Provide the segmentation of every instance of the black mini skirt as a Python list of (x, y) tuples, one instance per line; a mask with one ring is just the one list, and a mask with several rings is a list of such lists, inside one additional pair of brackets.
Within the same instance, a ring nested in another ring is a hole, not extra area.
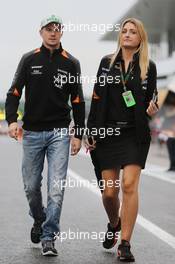
[(133, 164), (139, 165), (143, 170), (145, 167), (145, 165), (150, 145), (150, 141), (149, 139), (147, 143), (139, 143), (136, 139), (136, 131), (135, 127), (130, 127), (132, 128), (122, 128), (120, 131), (120, 135), (118, 136), (108, 136), (98, 142), (97, 141), (95, 153), (96, 151), (96, 156), (101, 171), (107, 169), (121, 168), (121, 170), (124, 166)]

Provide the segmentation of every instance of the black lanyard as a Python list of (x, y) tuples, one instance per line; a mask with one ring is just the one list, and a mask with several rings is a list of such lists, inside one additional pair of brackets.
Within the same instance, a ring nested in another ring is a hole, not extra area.
[(123, 86), (124, 91), (126, 92), (127, 90), (126, 85), (129, 79), (131, 73), (134, 67), (134, 65), (130, 66), (130, 70), (129, 71), (126, 75), (124, 78), (124, 76), (122, 68), (122, 64), (120, 62), (120, 69), (121, 79)]

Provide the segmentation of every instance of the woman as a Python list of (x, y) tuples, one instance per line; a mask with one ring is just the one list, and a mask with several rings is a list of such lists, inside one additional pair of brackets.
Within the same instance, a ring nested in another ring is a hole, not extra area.
[[(91, 157), (96, 170), (101, 173), (104, 185), (102, 196), (104, 206), (109, 219), (105, 240), (102, 245), (108, 249), (113, 247), (116, 243), (118, 238), (118, 234), (121, 230), (121, 243), (118, 248), (118, 257), (120, 261), (135, 261), (134, 257), (130, 249), (130, 242), (138, 211), (138, 191), (139, 179), (141, 172), (144, 168), (150, 144), (151, 137), (148, 123), (149, 117), (153, 116), (158, 110), (157, 99), (156, 76), (157, 76), (155, 64), (148, 58), (148, 47), (147, 36), (142, 22), (134, 18), (128, 18), (123, 23), (119, 35), (117, 52), (113, 55), (105, 56), (101, 61), (97, 75), (97, 81), (94, 87), (90, 112), (87, 125), (90, 137), (87, 145), (91, 152)], [(119, 179), (120, 169), (123, 169), (122, 182), (121, 181), (122, 197), (121, 209), (119, 214), (120, 203), (118, 197), (119, 189), (116, 183)], [(105, 128), (106, 133), (105, 137), (101, 137), (101, 128)], [(121, 132), (111, 134), (111, 131), (117, 131)], [(95, 130), (97, 131), (94, 137)], [(111, 179), (113, 184), (111, 185)]]

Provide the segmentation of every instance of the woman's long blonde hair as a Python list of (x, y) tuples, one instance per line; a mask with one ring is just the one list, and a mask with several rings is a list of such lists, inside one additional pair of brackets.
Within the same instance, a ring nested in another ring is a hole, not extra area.
[(138, 31), (140, 38), (141, 39), (140, 44), (136, 52), (139, 52), (139, 64), (141, 72), (141, 78), (143, 81), (146, 77), (146, 76), (148, 69), (149, 64), (148, 47), (148, 39), (147, 34), (144, 28), (143, 24), (140, 20), (133, 18), (128, 18), (122, 23), (118, 38), (118, 48), (116, 52), (114, 54), (111, 59), (110, 66), (112, 66), (118, 54), (121, 49), (121, 37), (123, 28), (125, 25), (125, 24), (129, 22), (134, 24)]

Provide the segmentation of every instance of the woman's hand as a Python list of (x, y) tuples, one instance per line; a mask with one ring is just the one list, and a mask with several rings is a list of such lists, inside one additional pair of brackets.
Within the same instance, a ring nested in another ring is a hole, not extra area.
[(148, 107), (146, 111), (147, 113), (150, 117), (154, 115), (158, 112), (159, 109), (157, 104), (152, 101), (154, 100), (151, 100)]
[(96, 142), (93, 137), (88, 137), (90, 138), (86, 137), (84, 141), (84, 144), (87, 150), (88, 149), (90, 151), (95, 149), (96, 147)]

